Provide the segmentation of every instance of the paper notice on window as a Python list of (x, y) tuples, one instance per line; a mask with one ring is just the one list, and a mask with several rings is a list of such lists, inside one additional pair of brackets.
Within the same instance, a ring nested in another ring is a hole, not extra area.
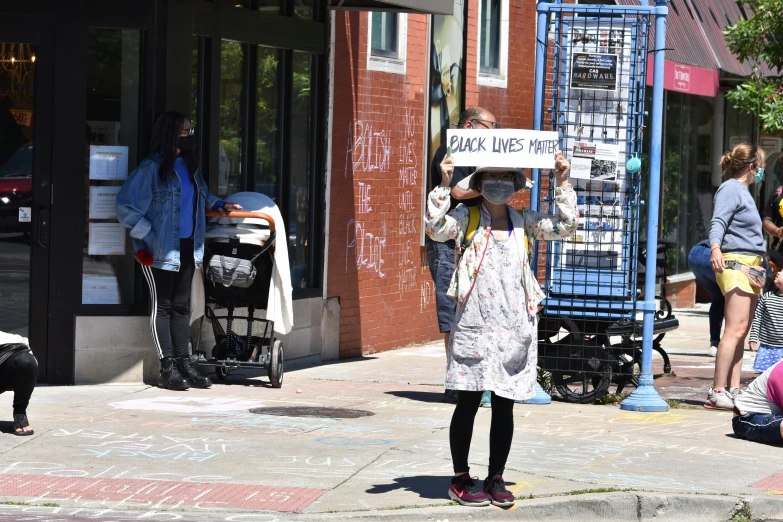
[(449, 129), (447, 133), (447, 139), (455, 166), (485, 167), (534, 168), (552, 169), (555, 165), (555, 154), (559, 149), (558, 132), (514, 129)]
[(618, 173), (618, 165), (620, 153), (620, 146), (616, 144), (595, 143), (587, 142), (576, 142), (572, 147), (571, 169), (570, 176), (574, 178), (609, 181), (616, 181)]
[(84, 276), (82, 284), (82, 304), (121, 304), (119, 285), (115, 276)]
[(125, 180), (128, 176), (128, 172), (129, 150), (127, 146), (114, 146), (90, 145), (89, 178), (92, 180)]
[(89, 223), (89, 230), (88, 254), (92, 256), (111, 255), (125, 255), (125, 243), (126, 229), (122, 224), (116, 223)]
[(90, 186), (89, 219), (116, 219), (116, 201), (117, 195), (121, 187), (117, 186)]

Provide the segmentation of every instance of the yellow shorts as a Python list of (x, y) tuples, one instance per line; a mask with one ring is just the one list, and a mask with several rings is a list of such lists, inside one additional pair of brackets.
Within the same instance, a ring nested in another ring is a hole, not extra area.
[[(737, 270), (724, 268), (723, 273), (716, 273), (716, 280), (721, 290), (724, 295), (730, 291), (736, 288), (746, 293), (759, 295), (762, 289), (753, 287), (750, 283), (747, 276), (741, 270)], [(728, 253), (723, 255), (725, 261), (733, 261), (739, 264), (749, 266), (760, 266), (762, 263), (762, 258), (758, 256)]]

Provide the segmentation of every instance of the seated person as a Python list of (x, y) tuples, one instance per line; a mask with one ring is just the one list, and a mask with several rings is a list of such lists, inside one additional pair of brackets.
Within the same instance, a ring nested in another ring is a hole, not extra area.
[(756, 442), (773, 443), (783, 443), (783, 428), (781, 424), (783, 420), (783, 367), (782, 363), (776, 363), (753, 381), (743, 392), (735, 398), (734, 416), (732, 422), (734, 433), (739, 438)]
[(18, 436), (26, 436), (33, 435), (34, 431), (30, 428), (26, 412), (28, 404), (37, 380), (38, 366), (37, 361), (29, 347), (27, 339), (22, 337), (0, 332), (0, 393), (7, 391), (14, 391), (13, 408), (14, 434)]

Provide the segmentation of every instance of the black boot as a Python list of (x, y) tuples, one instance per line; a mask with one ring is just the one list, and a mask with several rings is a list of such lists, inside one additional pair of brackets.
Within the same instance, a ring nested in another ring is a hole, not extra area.
[(198, 388), (210, 388), (212, 384), (211, 380), (207, 377), (199, 373), (194, 367), (190, 357), (182, 357), (176, 359), (178, 369), (180, 373), (188, 379), (193, 387)]
[(191, 385), (187, 378), (182, 375), (174, 363), (175, 359), (168, 357), (166, 357), (160, 360), (161, 367), (158, 381), (158, 385), (163, 388), (178, 391), (187, 390)]

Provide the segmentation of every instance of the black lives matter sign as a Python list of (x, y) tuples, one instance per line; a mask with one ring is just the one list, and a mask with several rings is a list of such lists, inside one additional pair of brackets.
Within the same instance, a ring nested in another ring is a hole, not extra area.
[(573, 53), (572, 59), (571, 80), (571, 89), (577, 89), (611, 91), (617, 91), (618, 54), (590, 53)]

